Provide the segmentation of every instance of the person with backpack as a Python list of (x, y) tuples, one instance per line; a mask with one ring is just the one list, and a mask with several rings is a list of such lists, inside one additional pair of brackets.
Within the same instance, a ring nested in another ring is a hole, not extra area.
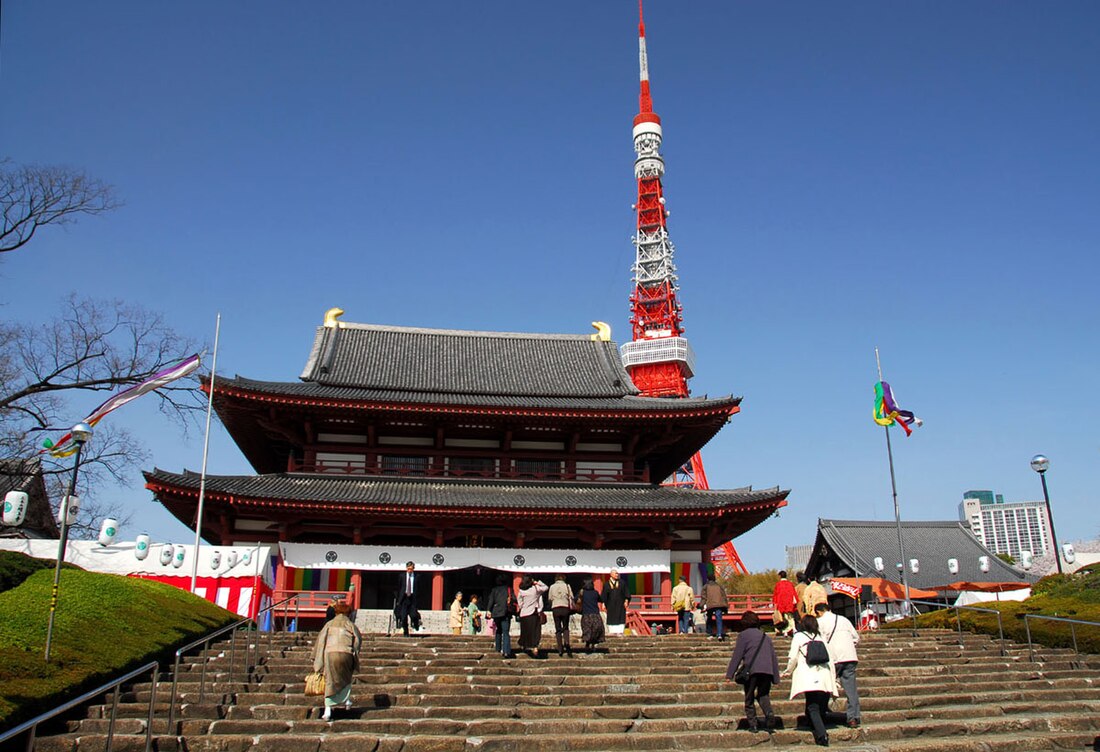
[(755, 734), (759, 728), (754, 706), (758, 702), (765, 717), (765, 728), (769, 734), (775, 730), (776, 720), (769, 697), (771, 685), (780, 681), (780, 674), (777, 655), (771, 638), (760, 629), (760, 619), (753, 611), (746, 611), (741, 618), (743, 630), (739, 635), (726, 674), (727, 681), (735, 681), (744, 686), (744, 704), (747, 729)]
[(833, 664), (826, 644), (821, 637), (816, 616), (804, 616), (800, 624), (800, 630), (792, 638), (787, 665), (780, 677), (791, 676), (790, 700), (802, 695), (804, 699), (807, 717), (811, 723), (814, 741), (819, 746), (829, 746), (829, 739), (824, 723), (830, 698), (838, 696)]
[(816, 614), (820, 628), (836, 671), (836, 677), (843, 688), (847, 699), (846, 722), (850, 728), (858, 728), (861, 724), (860, 707), (856, 677), (858, 662), (857, 647), (859, 643), (859, 633), (846, 617), (832, 612), (827, 604), (819, 604), (816, 608)]
[(509, 582), (509, 576), (502, 572), (497, 575), (496, 585), (490, 592), (485, 604), (485, 610), (493, 620), (494, 628), (494, 649), (504, 657), (509, 659), (515, 657), (512, 651), (510, 630), (513, 617), (519, 612), (515, 597)]
[(679, 634), (688, 634), (691, 630), (692, 613), (695, 607), (695, 594), (686, 577), (680, 575), (678, 584), (671, 592), (671, 605), (678, 617)]

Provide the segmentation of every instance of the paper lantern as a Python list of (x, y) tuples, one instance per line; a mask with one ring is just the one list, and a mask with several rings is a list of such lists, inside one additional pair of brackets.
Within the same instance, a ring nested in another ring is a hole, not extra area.
[(3, 509), (3, 523), (8, 526), (18, 526), (23, 523), (29, 502), (29, 497), (27, 493), (20, 491), (10, 491), (5, 494)]
[(159, 555), (161, 566), (168, 566), (172, 561), (174, 550), (173, 546), (170, 544), (163, 544)]
[(873, 563), (876, 571), (880, 572), (884, 571), (884, 561), (882, 557), (874, 557)]
[(1063, 557), (1066, 562), (1071, 564), (1075, 562), (1075, 551), (1074, 547), (1071, 543), (1067, 543), (1063, 545)]
[(59, 525), (62, 524), (63, 515), (66, 517), (64, 525), (72, 525), (76, 522), (79, 511), (81, 501), (79, 496), (67, 496), (63, 497), (60, 509), (56, 518)]
[(105, 547), (113, 543), (117, 534), (118, 522), (115, 518), (105, 518), (102, 522), (98, 537), (98, 544)]
[(979, 557), (979, 566), (980, 570), (984, 573), (988, 573), (990, 570), (990, 557), (984, 555)]
[(226, 564), (227, 568), (231, 569), (237, 564), (238, 558), (238, 554), (236, 550), (232, 549), (226, 553)]
[(214, 550), (211, 554), (210, 560), (210, 564), (212, 569), (216, 570), (220, 567), (222, 559), (222, 553), (218, 550)]
[(1030, 570), (1033, 563), (1033, 555), (1031, 551), (1023, 550), (1020, 553), (1020, 565), (1025, 570)]
[(910, 571), (915, 574), (919, 573), (920, 568), (918, 559), (913, 558), (909, 560), (909, 565)]
[(172, 565), (176, 568), (181, 568), (184, 562), (186, 553), (186, 548), (182, 545), (176, 545), (172, 561)]
[(252, 556), (252, 550), (245, 550), (241, 555), (241, 561), (242, 565), (246, 566), (250, 565)]
[(137, 536), (135, 542), (134, 555), (137, 560), (142, 561), (146, 559), (149, 553), (150, 543), (150, 536), (144, 533)]
[(959, 570), (959, 564), (957, 558), (949, 558), (947, 562), (948, 569), (951, 574), (954, 575), (958, 574)]

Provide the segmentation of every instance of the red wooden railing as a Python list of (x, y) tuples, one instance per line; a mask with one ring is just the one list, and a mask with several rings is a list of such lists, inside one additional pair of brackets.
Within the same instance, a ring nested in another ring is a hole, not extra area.
[[(627, 625), (635, 634), (648, 635), (653, 633), (649, 625), (654, 622), (665, 623), (675, 623), (678, 614), (672, 609), (670, 596), (656, 595), (633, 595), (627, 611)], [(724, 621), (738, 621), (743, 613), (750, 610), (766, 621), (772, 618), (775, 609), (770, 594), (732, 594), (727, 596), (729, 603)]]
[(281, 617), (286, 616), (292, 618), (296, 616), (315, 617), (324, 615), (327, 607), (333, 599), (347, 599), (353, 602), (353, 591), (348, 591), (277, 590), (273, 596), (273, 602), (278, 603), (294, 596), (299, 596), (291, 603), (276, 608), (276, 615)]
[(414, 468), (402, 468), (384, 467), (379, 463), (362, 462), (343, 464), (318, 462), (312, 463), (292, 459), (289, 463), (289, 472), (295, 472), (358, 476), (483, 478), (525, 480), (607, 482), (647, 482), (647, 473), (623, 470), (617, 471), (605, 469), (569, 472), (563, 471), (542, 473), (519, 471), (506, 468), (495, 469), (474, 469), (422, 467)]

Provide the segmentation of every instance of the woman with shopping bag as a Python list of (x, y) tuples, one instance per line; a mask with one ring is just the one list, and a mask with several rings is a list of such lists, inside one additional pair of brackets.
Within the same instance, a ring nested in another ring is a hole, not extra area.
[[(322, 673), (324, 680), (324, 711), (321, 718), (327, 721), (331, 720), (333, 707), (342, 705), (347, 709), (351, 708), (351, 685), (358, 666), (358, 657), (362, 642), (361, 634), (355, 625), (348, 617), (350, 606), (346, 601), (340, 601), (334, 605), (335, 617), (322, 628), (317, 638), (313, 653), (314, 674)], [(307, 690), (310, 681), (307, 676)]]

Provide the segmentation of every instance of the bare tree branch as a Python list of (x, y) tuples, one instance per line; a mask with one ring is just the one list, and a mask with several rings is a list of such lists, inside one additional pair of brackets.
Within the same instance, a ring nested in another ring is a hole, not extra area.
[(0, 160), (0, 253), (13, 251), (27, 244), (41, 227), (52, 224), (63, 225), (73, 222), (81, 215), (96, 215), (118, 208), (122, 204), (115, 198), (113, 187), (80, 171), (61, 166), (16, 165), (8, 159)]

